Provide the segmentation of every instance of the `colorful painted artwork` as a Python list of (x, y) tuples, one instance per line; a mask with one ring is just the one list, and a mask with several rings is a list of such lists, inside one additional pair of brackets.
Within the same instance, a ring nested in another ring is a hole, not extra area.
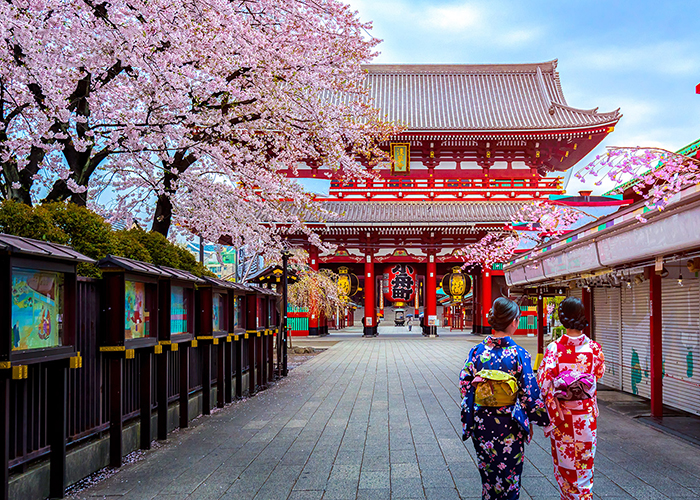
[(213, 293), (213, 323), (212, 327), (213, 331), (226, 331), (225, 316), (225, 296), (220, 293)]
[(146, 291), (145, 284), (141, 282), (136, 282), (127, 280), (125, 284), (125, 339), (134, 339), (148, 337), (150, 333), (150, 314), (146, 309)]
[(60, 346), (62, 342), (64, 277), (63, 273), (21, 268), (12, 268), (12, 307), (11, 311), (12, 333), (12, 350), (40, 349)]
[(240, 326), (239, 301), (240, 300), (235, 297), (233, 298), (234, 302), (234, 308), (233, 306), (234, 312), (234, 328), (236, 328)]
[(171, 289), (171, 334), (188, 333), (188, 298), (184, 288), (180, 286), (173, 286)]

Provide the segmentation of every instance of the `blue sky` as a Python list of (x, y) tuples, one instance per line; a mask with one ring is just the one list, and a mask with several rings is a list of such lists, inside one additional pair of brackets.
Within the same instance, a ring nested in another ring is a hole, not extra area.
[[(382, 41), (376, 63), (519, 63), (558, 60), (562, 86), (569, 105), (586, 109), (599, 107), (601, 111), (611, 111), (619, 107), (624, 115), (616, 129), (595, 152), (575, 168), (583, 167), (604, 145), (655, 146), (676, 150), (700, 138), (700, 95), (695, 95), (695, 87), (700, 81), (700, 0), (635, 1), (531, 0), (451, 1), (389, 0), (349, 0), (350, 5), (358, 10), (363, 21), (373, 21), (374, 27), (371, 33)], [(576, 192), (583, 187), (572, 179), (569, 192)], [(592, 187), (599, 193), (605, 189)]]

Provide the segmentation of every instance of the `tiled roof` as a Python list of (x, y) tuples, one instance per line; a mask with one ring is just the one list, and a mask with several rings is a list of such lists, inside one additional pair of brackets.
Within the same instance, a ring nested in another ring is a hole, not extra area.
[(338, 215), (328, 217), (327, 224), (368, 223), (497, 223), (510, 222), (512, 217), (526, 202), (421, 202), (417, 201), (395, 202), (350, 201), (346, 202), (329, 201), (322, 203), (323, 208)]
[(64, 245), (22, 237), (6, 234), (0, 234), (0, 251), (21, 255), (30, 255), (58, 259), (73, 262), (90, 263), (94, 263), (94, 260), (76, 251), (72, 248)]
[(562, 91), (555, 61), (536, 64), (473, 65), (366, 65), (367, 80), (374, 103), (389, 119), (406, 125), (408, 131), (451, 130), (456, 131), (479, 131), (565, 129), (615, 124), (621, 116), (618, 110), (608, 113), (598, 113), (597, 109), (583, 110), (568, 106)]

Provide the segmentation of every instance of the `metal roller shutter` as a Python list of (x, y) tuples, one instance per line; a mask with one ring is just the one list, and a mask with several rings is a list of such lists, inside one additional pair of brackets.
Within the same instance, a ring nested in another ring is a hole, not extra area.
[(622, 346), (622, 369), (623, 373), (622, 390), (650, 399), (650, 358), (649, 354), (650, 340), (649, 282), (645, 281), (640, 284), (634, 283), (630, 289), (624, 285), (621, 289)]
[(621, 300), (621, 288), (593, 288), (593, 338), (602, 346), (606, 364), (606, 371), (600, 383), (618, 390), (622, 389), (621, 348), (621, 340), (622, 332), (620, 304)]
[(583, 290), (580, 288), (576, 288), (574, 289), (569, 289), (569, 291), (568, 296), (577, 298), (582, 301), (582, 294)]
[(695, 368), (694, 363), (698, 355), (698, 345), (700, 337), (700, 280), (696, 277), (684, 277), (682, 287), (678, 283), (677, 278), (666, 278), (662, 280), (662, 340), (664, 375), (663, 384), (663, 403), (669, 406), (700, 415), (700, 376)]

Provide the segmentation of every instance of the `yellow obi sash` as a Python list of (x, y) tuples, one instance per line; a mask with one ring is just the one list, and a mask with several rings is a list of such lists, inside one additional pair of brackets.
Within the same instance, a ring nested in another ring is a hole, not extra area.
[(517, 379), (511, 375), (505, 372), (497, 370), (487, 370), (485, 369), (478, 372), (473, 382), (476, 386), (475, 397), (475, 403), (481, 406), (494, 407), (512, 406), (516, 402), (518, 390), (518, 386)]

